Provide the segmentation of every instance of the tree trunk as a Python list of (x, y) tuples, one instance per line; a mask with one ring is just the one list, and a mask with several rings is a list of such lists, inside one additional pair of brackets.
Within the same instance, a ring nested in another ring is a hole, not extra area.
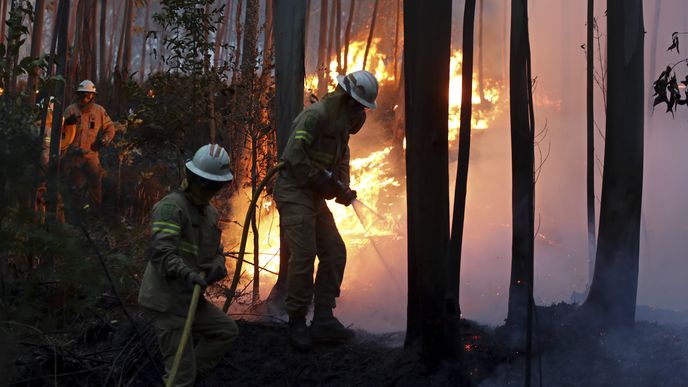
[[(113, 69), (113, 62), (115, 61), (116, 33), (115, 34), (116, 28), (119, 24), (120, 15), (122, 10), (123, 9), (113, 2), (113, 16), (110, 31), (110, 37), (109, 42), (106, 69), (106, 78), (109, 83), (110, 79), (110, 76)], [(123, 6), (126, 8), (126, 1)], [(117, 62), (115, 62), (114, 66), (117, 66)]]
[[(57, 221), (57, 197), (59, 173), (59, 165), (60, 141), (52, 141), (50, 147), (50, 159), (48, 177), (47, 213), (51, 214), (50, 220), (54, 222)], [(70, 0), (61, 0), (59, 5), (61, 9), (58, 13), (61, 17), (59, 24), (59, 33), (56, 63), (57, 67), (56, 74), (65, 78), (67, 66), (66, 67), (67, 49), (69, 44), (68, 37), (68, 29), (70, 17)], [(51, 133), (51, 138), (58, 139), (61, 137), (61, 129), (62, 125), (63, 111), (67, 105), (64, 101), (65, 88), (66, 84), (63, 82), (55, 82), (53, 95), (55, 96)]]
[(214, 67), (217, 68), (220, 63), (220, 52), (223, 44), (224, 38), (228, 25), (230, 21), (229, 16), (230, 18), (232, 7), (232, 0), (228, 0), (224, 9), (223, 21), (216, 33), (216, 36), (214, 46), (214, 54), (213, 58), (214, 62)]
[(594, 275), (589, 294), (584, 306), (598, 318), (601, 325), (608, 328), (634, 326), (638, 279), (640, 219), (642, 198), (644, 133), (643, 126), (644, 99), (643, 62), (644, 55), (643, 38), (644, 34), (642, 0), (609, 0), (607, 8), (608, 30), (608, 57), (607, 112), (604, 165), (598, 244)]
[(396, 0), (396, 12), (395, 14), (396, 18), (395, 27), (394, 48), (394, 52), (393, 67), (394, 69), (393, 76), (399, 86), (401, 83), (398, 72), (397, 73), (398, 65), (398, 53), (399, 43), (400, 21), (401, 17), (400, 13), (401, 3), (402, 0)]
[[(31, 56), (35, 58), (39, 57), (41, 53), (45, 12), (45, 0), (36, 0), (34, 12), (34, 19), (33, 30), (31, 36)], [(35, 92), (37, 85), (37, 79), (40, 74), (40, 70), (37, 69), (29, 75), (27, 88), (29, 101), (31, 105), (35, 104), (36, 96)]]
[[(305, 52), (305, 24), (308, 0), (275, 0), (274, 4), (275, 70), (276, 132), (279, 159), (291, 133), (291, 124), (294, 119), (303, 108), (305, 68), (304, 56)], [(283, 302), (286, 296), (286, 288), (288, 268), (288, 262), (290, 253), (280, 225), (280, 265), (278, 278), (268, 298), (271, 305), (283, 308)]]
[[(511, 134), (512, 171), (512, 257), (507, 324), (515, 329), (527, 328), (531, 309), (530, 305), (532, 298), (533, 274), (534, 202), (534, 126), (532, 110), (532, 81), (529, 73), (530, 61), (530, 50), (528, 26), (527, 0), (514, 0), (511, 4), (510, 77), (510, 112)], [(523, 337), (517, 336), (514, 342), (519, 348), (523, 348)], [(530, 344), (526, 337), (525, 345)]]
[[(100, 14), (99, 37), (99, 55), (100, 53), (99, 62), (99, 74), (98, 78), (101, 90), (107, 82), (106, 72), (107, 54), (106, 38), (107, 8), (108, 0), (102, 0), (101, 3)], [(112, 22), (114, 23), (114, 19)]]
[(408, 232), (408, 308), (405, 346), (410, 347), (421, 346), (424, 360), (433, 365), (437, 365), (441, 359), (451, 357), (453, 345), (457, 343), (458, 337), (447, 337), (448, 317), (446, 309), (447, 271), (451, 266), (448, 253), (449, 230), (448, 165), (448, 109), (449, 65), (451, 42), (451, 0), (406, 0), (404, 4), (405, 48), (404, 52), (406, 93), (406, 128), (407, 148), (406, 153)]
[(471, 125), (473, 73), (474, 41), (474, 27), (476, 0), (466, 0), (464, 10), (462, 41), (463, 60), (462, 65), (462, 79), (466, 81), (462, 82), (462, 101), (460, 115), (460, 131), (457, 170), (455, 189), (454, 203), (449, 250), (449, 261), (450, 267), (447, 271), (447, 280), (448, 286), (446, 299), (448, 302), (446, 306), (447, 310), (453, 311), (453, 316), (449, 316), (454, 322), (450, 327), (454, 336), (460, 337), (460, 309), (459, 302), (461, 257), (462, 253), (462, 239), (464, 228), (468, 175), (470, 155)]
[(337, 65), (337, 73), (341, 75), (342, 69), (342, 61), (341, 38), (341, 0), (335, 0), (335, 10), (336, 8), (335, 17), (335, 46)]
[[(660, 20), (662, 0), (656, 0), (655, 4), (653, 24), (652, 27), (652, 32), (649, 37), (650, 47), (649, 79), (653, 80), (657, 78), (659, 74), (656, 73), (657, 45), (659, 39), (658, 32)], [(648, 87), (647, 97), (648, 95), (648, 112), (652, 113), (654, 109), (653, 103), (654, 99), (653, 94), (652, 85), (651, 83)], [(651, 124), (650, 119), (646, 123)]]
[(348, 58), (350, 39), (351, 31), (355, 12), (355, 8), (356, 0), (351, 0), (350, 8), (349, 13), (349, 18), (347, 24), (344, 37), (344, 62), (342, 72), (344, 74), (346, 74), (348, 70)]
[(80, 10), (79, 12), (80, 16), (77, 22), (80, 25), (77, 30), (78, 61), (76, 64), (78, 67), (77, 72), (79, 80), (86, 79), (90, 80), (95, 79), (96, 67), (96, 47), (95, 43), (96, 29), (96, 0), (81, 0), (79, 6)]
[(369, 33), (368, 36), (364, 53), (363, 62), (363, 70), (367, 69), (367, 61), (372, 40), (374, 33), (379, 5), (379, 0), (375, 0)]
[(317, 65), (318, 83), (317, 94), (320, 99), (327, 93), (327, 38), (328, 4), (328, 0), (321, 0), (319, 34)]
[[(478, 56), (479, 60), (478, 65), (478, 90), (481, 104), (485, 100), (484, 93), (484, 64), (483, 66), (484, 50), (483, 40), (484, 32), (484, 0), (478, 0), (479, 10), (479, 19), (478, 42)], [(472, 77), (472, 73), (468, 75)]]
[(588, 0), (587, 9), (587, 38), (586, 47), (587, 75), (586, 79), (587, 141), (586, 168), (587, 182), (587, 223), (588, 237), (589, 285), (592, 279), (594, 268), (596, 245), (595, 199), (595, 187), (594, 183), (595, 163), (594, 137), (595, 133), (594, 126), (594, 23), (594, 0)]
[(126, 30), (123, 55), (122, 68), (121, 67), (123, 79), (127, 79), (129, 76), (131, 68), (132, 52), (133, 33), (134, 15), (135, 4), (133, 0), (129, 0), (128, 3), (129, 7), (125, 16)]
[(10, 0), (0, 0), (0, 43), (4, 43), (5, 39), (5, 31), (7, 11), (7, 5)]
[(243, 0), (237, 0), (237, 12), (235, 20), (235, 26), (236, 44), (234, 62), (233, 74), (232, 83), (235, 83), (238, 79), (240, 71), (240, 67), (242, 52), (241, 44), (242, 38), (242, 26), (241, 22), (242, 6)]
[(143, 84), (145, 76), (145, 72), (146, 58), (147, 57), (146, 50), (147, 37), (149, 28), (149, 19), (151, 2), (147, 2), (145, 7), (144, 21), (144, 25), (142, 33), (142, 38), (140, 58), (139, 79), (139, 83)]
[(337, 56), (335, 49), (334, 41), (335, 29), (336, 25), (335, 21), (336, 17), (336, 7), (335, 0), (333, 0), (333, 3), (331, 7), (329, 21), (328, 30), (328, 41), (326, 58), (325, 63), (325, 84), (329, 86), (331, 81), (330, 68), (330, 64), (331, 58)]

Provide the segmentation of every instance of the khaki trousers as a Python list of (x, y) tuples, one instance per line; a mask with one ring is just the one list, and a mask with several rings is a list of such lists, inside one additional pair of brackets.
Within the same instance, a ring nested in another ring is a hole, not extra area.
[[(195, 347), (191, 336), (187, 342), (173, 386), (193, 386), (198, 372), (204, 372), (213, 368), (222, 358), (229, 349), (238, 334), (238, 328), (235, 322), (218, 308), (203, 299), (199, 303), (192, 327), (192, 336), (197, 338)], [(151, 320), (157, 331), (158, 340), (165, 366), (166, 376), (170, 371), (182, 336), (185, 317), (164, 313), (146, 310), (146, 314)]]
[[(333, 308), (337, 305), (335, 300), (340, 294), (340, 290), (346, 263), (346, 247), (338, 231), (332, 215), (324, 200), (320, 200), (316, 203), (315, 210), (307, 206), (291, 203), (281, 203), (279, 208), (281, 225), (286, 237), (289, 248), (291, 252), (287, 280), (287, 297), (284, 305), (289, 315), (293, 317), (301, 317), (306, 315), (311, 302)], [(319, 260), (317, 273), (314, 281), (313, 276), (316, 255)]]

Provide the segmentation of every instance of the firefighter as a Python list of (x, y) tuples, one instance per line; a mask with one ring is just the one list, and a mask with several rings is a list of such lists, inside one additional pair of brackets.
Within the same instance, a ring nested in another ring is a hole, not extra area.
[[(337, 203), (349, 206), (356, 198), (356, 192), (349, 187), (349, 136), (358, 132), (366, 120), (365, 108), (376, 109), (375, 99), (378, 93), (378, 80), (368, 71), (356, 71), (344, 76), (337, 76), (338, 85), (335, 91), (303, 110), (295, 119), (292, 125), (292, 132), (282, 155), (284, 166), (277, 179), (273, 193), (280, 215), (282, 229), (291, 252), (287, 280), (287, 295), (285, 307), (289, 317), (289, 339), (293, 347), (302, 351), (310, 349), (313, 341), (341, 342), (353, 338), (354, 331), (343, 326), (332, 313), (336, 305), (335, 300), (339, 295), (346, 261), (346, 248), (325, 200), (336, 198)], [(309, 333), (305, 318), (312, 300), (315, 305)], [(314, 266), (316, 255), (319, 260), (317, 275), (313, 281)]]
[[(208, 285), (223, 279), (227, 274), (220, 238), (221, 233), (218, 227), (218, 212), (210, 203), (211, 198), (234, 179), (229, 169), (229, 157), (225, 149), (215, 144), (209, 144), (200, 148), (191, 160), (186, 163), (187, 187), (183, 190), (175, 191), (167, 195), (154, 205), (151, 221), (152, 233), (148, 261), (139, 293), (138, 300), (146, 315), (155, 327), (166, 370), (169, 374), (180, 341), (194, 286), (198, 283), (204, 290)], [(192, 386), (198, 373), (212, 369), (228, 350), (238, 333), (237, 325), (233, 320), (201, 296), (193, 322), (192, 335), (199, 338), (194, 348), (191, 336), (183, 353), (174, 386)]]
[(103, 171), (100, 163), (99, 154), (100, 149), (111, 142), (115, 133), (115, 128), (114, 124), (103, 107), (95, 103), (94, 99), (97, 93), (94, 83), (89, 80), (83, 80), (77, 88), (77, 101), (68, 106), (64, 114), (64, 130), (66, 134), (74, 130), (74, 137), (67, 149), (62, 164), (69, 188), (73, 196), (84, 182), (88, 190), (90, 202), (96, 209), (100, 209), (102, 202), (102, 185)]

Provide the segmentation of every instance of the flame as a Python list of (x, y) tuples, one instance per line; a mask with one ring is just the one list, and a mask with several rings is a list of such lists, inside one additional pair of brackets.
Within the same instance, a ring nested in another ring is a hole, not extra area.
[[(471, 121), (471, 129), (476, 130), (482, 130), (487, 129), (488, 125), (493, 121), (499, 112), (498, 105), (500, 98), (500, 87), (498, 83), (490, 79), (484, 79), (484, 84), (482, 96), (478, 88), (478, 75), (475, 71), (472, 76), (472, 94), (471, 101), (473, 105)], [(463, 56), (461, 50), (455, 50), (450, 59), (449, 111), (448, 127), (449, 131), (448, 138), (450, 143), (455, 142), (458, 138), (460, 123), (460, 114), (462, 99), (462, 64)]]
[[(350, 164), (350, 181), (352, 189), (357, 190), (358, 200), (373, 208), (384, 202), (389, 188), (401, 186), (399, 180), (392, 176), (389, 158), (393, 147), (386, 147), (365, 157), (351, 159)], [(332, 200), (328, 204), (343, 239), (350, 251), (365, 247), (371, 237), (398, 237), (401, 231), (396, 225), (401, 220), (401, 214), (384, 213), (380, 215), (368, 211), (361, 215), (363, 219), (359, 220), (351, 206), (347, 207), (337, 204)], [(258, 203), (259, 246), (260, 250), (258, 264), (263, 269), (260, 275), (261, 297), (265, 298), (277, 279), (276, 274), (279, 270), (279, 212), (274, 210), (274, 202), (265, 194)], [(223, 245), (226, 251), (237, 252), (239, 243), (238, 237), (242, 231), (234, 225), (223, 230)], [(246, 273), (244, 278), (252, 278), (254, 260), (252, 252), (252, 234), (249, 233), (247, 252), (244, 258), (249, 264), (242, 268)], [(246, 207), (245, 198), (250, 197), (250, 188), (238, 195), (240, 202), (245, 204), (235, 206), (238, 214), (245, 213)], [(351, 278), (366, 273), (348, 273), (346, 277)]]
[[(471, 128), (475, 130), (485, 130), (496, 117), (499, 112), (499, 107), (501, 86), (497, 81), (490, 79), (483, 79), (483, 90), (481, 96), (478, 80), (478, 73), (474, 72), (472, 87), (472, 108)], [(450, 143), (455, 143), (458, 138), (460, 122), (460, 114), (462, 94), (462, 64), (463, 56), (461, 50), (454, 50), (450, 59), (449, 107), (448, 128), (448, 139)], [(368, 56), (367, 69), (374, 73), (380, 84), (380, 89), (396, 80), (392, 69), (388, 68), (387, 58), (385, 54), (378, 52), (378, 46), (380, 39), (376, 38), (371, 43)], [(348, 57), (348, 71), (362, 70), (366, 41), (352, 41), (349, 46)], [(328, 92), (334, 90), (337, 84), (336, 78), (339, 74), (337, 61), (336, 57), (329, 63), (329, 72), (330, 78), (328, 86)], [(316, 93), (318, 86), (318, 77), (316, 73), (305, 76), (304, 86), (307, 94)], [(342, 58), (345, 53), (342, 49)], [(397, 104), (392, 110), (396, 110)]]

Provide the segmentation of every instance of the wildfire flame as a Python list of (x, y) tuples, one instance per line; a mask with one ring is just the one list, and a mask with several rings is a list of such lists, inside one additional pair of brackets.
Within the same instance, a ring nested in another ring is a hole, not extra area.
[[(405, 211), (392, 208), (390, 196), (396, 187), (400, 186), (399, 179), (393, 175), (390, 165), (392, 147), (385, 147), (364, 157), (355, 158), (350, 161), (350, 186), (357, 191), (358, 199), (371, 208), (359, 212), (358, 216), (351, 207), (345, 207), (332, 202), (328, 203), (345, 243), (349, 248), (350, 254), (354, 256), (372, 243), (370, 238), (399, 238), (403, 236), (403, 231), (397, 227)], [(279, 215), (269, 197), (265, 196), (258, 206), (260, 249), (258, 263), (263, 269), (260, 279), (262, 297), (266, 297), (276, 279), (275, 273), (279, 271)], [(498, 114), (498, 104), (500, 100), (500, 84), (490, 79), (484, 79), (482, 96), (479, 89), (477, 74), (473, 73), (472, 110), (472, 129), (485, 130)], [(461, 74), (462, 54), (460, 50), (454, 50), (450, 60), (449, 109), (448, 125), (450, 145), (455, 145), (458, 137), (462, 78)], [(374, 39), (369, 50), (367, 65), (367, 69), (375, 74), (380, 84), (381, 90), (395, 83), (394, 73), (385, 54), (378, 51), (379, 39)], [(348, 72), (363, 69), (363, 58), (366, 44), (364, 40), (351, 42), (348, 52)], [(337, 85), (338, 65), (336, 58), (329, 62), (329, 76), (328, 91), (333, 91)], [(318, 85), (318, 74), (310, 74), (305, 79), (305, 88), (308, 93), (316, 93)], [(365, 281), (365, 268), (361, 267), (347, 269), (347, 278), (351, 280), (357, 277)], [(238, 246), (238, 232), (232, 232), (231, 240), (223, 241), (225, 246)], [(237, 213), (245, 213), (246, 204), (235, 206)], [(239, 196), (242, 202), (246, 202), (251, 192), (245, 192)], [(244, 266), (249, 279), (254, 268)], [(246, 254), (246, 262), (253, 263), (253, 254)], [(386, 205), (391, 207), (387, 210), (381, 209)], [(250, 242), (247, 251), (252, 250)], [(223, 236), (231, 234), (226, 231)]]

